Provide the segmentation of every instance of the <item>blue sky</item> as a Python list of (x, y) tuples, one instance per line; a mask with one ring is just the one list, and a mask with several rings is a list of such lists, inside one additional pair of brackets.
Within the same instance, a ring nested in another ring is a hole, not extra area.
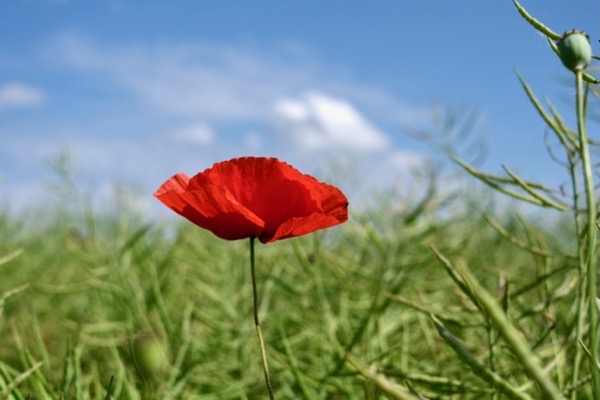
[[(422, 168), (440, 156), (407, 134), (409, 129), (432, 130), (432, 104), (476, 109), (481, 115), (476, 131), (485, 136), (490, 149), (484, 168), (497, 173), (504, 163), (526, 177), (558, 185), (566, 179), (563, 171), (549, 160), (544, 147), (544, 127), (525, 97), (513, 70), (518, 69), (540, 96), (548, 95), (564, 114), (570, 114), (570, 77), (540, 35), (521, 19), (511, 1), (340, 1), (168, 1), (1, 0), (0, 5), (0, 204), (15, 210), (47, 201), (48, 160), (67, 150), (74, 158), (74, 176), (80, 184), (101, 198), (110, 196), (114, 181), (139, 188), (149, 208), (157, 207), (151, 194), (168, 177), (179, 171), (192, 175), (215, 162), (243, 155), (277, 156), (306, 172), (337, 181), (344, 189), (350, 174), (359, 186), (383, 188), (403, 180), (409, 168)], [(523, 6), (557, 32), (578, 28), (588, 32), (598, 54), (600, 4), (595, 0), (522, 0)], [(339, 165), (351, 165), (351, 172), (340, 172)]]

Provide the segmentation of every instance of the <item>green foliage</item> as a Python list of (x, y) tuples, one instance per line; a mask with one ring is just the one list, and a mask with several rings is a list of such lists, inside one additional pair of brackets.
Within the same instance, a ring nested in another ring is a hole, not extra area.
[[(369, 213), (354, 212), (349, 223), (332, 231), (256, 247), (261, 319), (277, 397), (321, 399), (434, 398), (479, 398), (492, 395), (498, 387), (466, 369), (439, 335), (429, 316), (435, 315), (480, 364), (518, 391), (535, 397), (536, 390), (495, 330), (444, 271), (429, 245), (434, 243), (439, 251), (476, 269), (477, 277), (490, 289), (505, 281), (505, 303), (510, 316), (536, 345), (535, 351), (545, 364), (550, 362), (573, 331), (574, 259), (561, 255), (564, 247), (556, 238), (518, 219), (500, 218), (501, 227), (515, 234), (510, 241), (480, 217), (431, 190), (422, 202), (406, 199), (379, 204)], [(12, 399), (110, 398), (127, 399), (176, 398), (221, 399), (256, 399), (266, 395), (252, 319), (252, 298), (247, 241), (225, 242), (185, 222), (173, 233), (122, 214), (119, 218), (95, 216), (95, 229), (81, 234), (80, 220), (65, 218), (34, 229), (6, 220), (0, 236), (15, 235), (19, 240), (0, 243), (0, 254), (7, 254), (1, 267), (4, 313), (0, 320), (1, 389)], [(168, 360), (167, 370), (156, 376), (141, 373), (132, 352), (132, 343), (148, 331), (158, 338)], [(553, 366), (553, 375), (568, 375), (569, 359), (559, 359)]]

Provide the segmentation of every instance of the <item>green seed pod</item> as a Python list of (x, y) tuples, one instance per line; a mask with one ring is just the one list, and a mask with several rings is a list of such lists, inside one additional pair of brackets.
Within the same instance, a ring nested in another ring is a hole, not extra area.
[(585, 69), (589, 63), (592, 55), (590, 39), (583, 31), (572, 30), (564, 33), (560, 40), (558, 41), (557, 46), (559, 50), (560, 57), (565, 67), (574, 72)]
[(153, 380), (160, 377), (167, 367), (168, 363), (164, 348), (158, 338), (150, 333), (144, 332), (137, 335), (132, 342), (132, 348), (135, 364), (140, 374), (144, 379)]

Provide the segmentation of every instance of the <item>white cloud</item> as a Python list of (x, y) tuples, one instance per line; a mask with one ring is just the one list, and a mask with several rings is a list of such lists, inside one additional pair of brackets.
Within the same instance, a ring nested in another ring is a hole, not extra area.
[(425, 154), (410, 151), (400, 150), (396, 150), (387, 155), (386, 162), (393, 168), (396, 170), (405, 171), (412, 170), (418, 168), (422, 168), (431, 161), (423, 155)]
[(387, 136), (367, 120), (354, 106), (350, 101), (334, 97), (315, 91), (311, 91), (296, 99), (283, 97), (276, 100), (273, 107), (275, 114), (275, 127), (281, 134), (290, 138), (304, 148), (309, 150), (332, 149), (348, 149), (362, 152), (367, 151), (382, 150), (390, 146)]
[(213, 143), (214, 139), (214, 133), (210, 126), (206, 124), (202, 123), (198, 123), (184, 128), (173, 133), (172, 136), (177, 140), (183, 142), (197, 145), (202, 146), (207, 146)]
[(38, 105), (44, 102), (46, 97), (43, 91), (33, 87), (17, 83), (8, 83), (0, 87), (0, 110), (9, 108), (33, 106)]
[(282, 116), (290, 120), (301, 121), (306, 120), (310, 118), (310, 112), (307, 106), (300, 101), (292, 99), (286, 98), (282, 98), (277, 100), (274, 106), (276, 112)]

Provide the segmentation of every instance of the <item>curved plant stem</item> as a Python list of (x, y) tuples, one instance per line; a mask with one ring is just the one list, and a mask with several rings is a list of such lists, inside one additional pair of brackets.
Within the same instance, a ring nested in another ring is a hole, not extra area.
[(258, 314), (258, 298), (256, 281), (255, 266), (254, 237), (250, 237), (250, 242), (251, 273), (252, 280), (253, 294), (253, 305), (254, 321), (260, 348), (265, 381), (267, 388), (270, 400), (274, 400), (273, 388), (271, 382), (266, 350), (260, 325)]
[[(585, 276), (586, 272), (585, 254), (583, 245), (578, 245), (579, 283), (578, 281), (577, 305), (576, 341), (578, 343), (583, 340), (584, 327), (585, 321), (586, 294), (585, 286), (586, 282)], [(575, 154), (565, 145), (567, 151), (569, 166), (569, 171), (571, 178), (573, 197), (573, 204), (575, 231), (578, 236), (581, 231), (580, 217), (579, 215), (580, 205), (579, 188), (577, 170), (575, 163)], [(573, 371), (571, 379), (571, 384), (575, 387), (579, 379), (579, 374), (580, 366), (583, 355), (583, 351), (582, 346), (576, 345), (575, 355), (573, 363)], [(572, 390), (570, 400), (577, 400), (578, 393), (577, 390)]]
[(596, 291), (596, 261), (595, 257), (596, 239), (597, 230), (596, 225), (596, 217), (597, 211), (592, 169), (592, 165), (589, 153), (588, 140), (585, 128), (583, 82), (583, 72), (579, 70), (575, 72), (576, 82), (576, 101), (577, 123), (581, 156), (586, 195), (587, 211), (587, 244), (585, 257), (587, 269), (588, 296), (589, 340), (589, 348), (591, 355), (591, 370), (593, 390), (595, 399), (600, 399), (600, 374), (597, 366), (598, 352), (598, 319), (596, 303), (597, 292)]
[(455, 282), (461, 282), (459, 286), (487, 316), (496, 329), (499, 335), (503, 338), (522, 367), (537, 384), (545, 399), (552, 400), (565, 400), (561, 391), (550, 378), (538, 359), (521, 333), (513, 324), (495, 297), (490, 294), (478, 281), (465, 264), (454, 264), (439, 252), (439, 250), (430, 242), (430, 246), (438, 259), (450, 274)]

